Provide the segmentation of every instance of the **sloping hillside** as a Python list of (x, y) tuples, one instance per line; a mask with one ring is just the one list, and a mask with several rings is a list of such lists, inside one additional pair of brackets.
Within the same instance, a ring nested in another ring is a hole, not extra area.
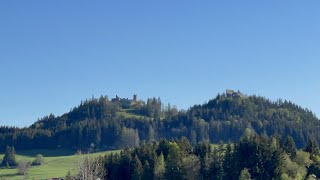
[[(83, 156), (81, 155), (74, 155), (75, 153), (73, 151), (61, 149), (59, 150), (37, 149), (39, 150), (35, 150), (17, 151), (16, 159), (19, 163), (19, 161), (25, 159), (32, 162), (37, 154), (42, 154), (44, 157), (44, 164), (39, 166), (32, 166), (29, 170), (27, 175), (29, 179), (47, 179), (52, 178), (65, 177), (68, 171), (74, 172), (76, 167), (77, 160)], [(10, 168), (8, 169), (0, 169), (0, 178), (15, 180), (19, 180), (22, 179), (22, 176), (17, 174), (17, 168)], [(90, 154), (87, 156), (94, 157), (103, 156), (109, 153), (114, 152), (119, 152), (117, 151), (106, 151), (102, 152)], [(3, 154), (0, 154), (0, 159), (3, 159)]]
[(74, 108), (69, 112), (61, 116), (56, 117), (52, 114), (39, 120), (27, 128), (0, 127), (0, 151), (7, 145), (12, 145), (19, 149), (53, 148), (81, 149), (86, 150), (90, 149), (97, 150), (114, 149), (137, 146), (142, 141), (150, 142), (162, 138), (179, 138), (183, 136), (187, 137), (192, 144), (203, 141), (214, 143), (221, 141), (227, 142), (239, 140), (242, 135), (246, 133), (255, 133), (269, 136), (277, 134), (280, 138), (288, 135), (292, 136), (298, 147), (304, 146), (309, 138), (313, 138), (320, 143), (320, 123), (316, 116), (310, 111), (288, 101), (283, 101), (279, 100), (274, 102), (263, 97), (253, 96), (247, 96), (240, 93), (227, 91), (226, 93), (217, 96), (213, 99), (202, 105), (196, 105), (186, 110), (178, 110), (177, 108), (169, 106), (163, 106), (160, 99), (151, 98), (144, 102), (136, 99), (132, 100), (118, 97), (111, 100), (104, 96), (97, 99), (93, 98), (80, 103), (80, 105)]

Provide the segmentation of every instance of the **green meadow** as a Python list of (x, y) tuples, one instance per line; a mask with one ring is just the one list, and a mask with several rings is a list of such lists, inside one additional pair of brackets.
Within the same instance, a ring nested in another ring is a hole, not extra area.
[[(37, 154), (42, 154), (44, 157), (44, 164), (39, 166), (31, 166), (25, 179), (35, 180), (52, 178), (65, 177), (68, 171), (74, 172), (75, 170), (77, 160), (82, 155), (73, 155), (76, 153), (68, 150), (31, 150), (27, 151), (16, 152), (16, 159), (18, 163), (21, 159), (26, 159), (32, 162)], [(17, 168), (2, 168), (0, 171), (0, 179), (16, 180), (20, 180), (24, 177), (17, 174)], [(115, 150), (116, 151), (106, 151), (97, 153), (89, 154), (89, 156), (95, 157), (107, 154), (113, 152), (119, 152)], [(0, 154), (0, 159), (2, 160), (4, 154)]]

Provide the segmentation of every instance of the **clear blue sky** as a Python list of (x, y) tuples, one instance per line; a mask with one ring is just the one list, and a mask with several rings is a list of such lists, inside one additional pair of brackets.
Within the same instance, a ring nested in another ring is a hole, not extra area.
[(84, 99), (101, 95), (129, 97), (136, 93), (143, 99), (154, 96), (161, 97), (164, 102), (170, 102), (181, 108), (187, 108), (194, 104), (200, 104), (214, 97), (228, 88), (239, 89), (245, 93), (261, 95), (274, 100), (278, 98), (287, 99), (312, 110), (320, 116), (320, 10), (320, 1), (316, 0), (307, 1), (279, 0), (262, 1), (252, 0), (240, 1), (223, 0), (195, 1), (182, 0), (110, 1), (67, 1), (63, 0), (13, 1), (0, 1), (0, 125), (13, 125), (22, 126), (29, 125), (40, 117), (52, 113), (59, 115), (68, 111)]

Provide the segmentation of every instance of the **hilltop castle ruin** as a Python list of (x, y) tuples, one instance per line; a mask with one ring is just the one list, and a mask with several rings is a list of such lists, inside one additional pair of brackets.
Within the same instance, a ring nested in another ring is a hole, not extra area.
[(242, 93), (238, 90), (239, 91), (235, 91), (233, 90), (227, 89), (226, 92), (226, 97), (231, 98), (246, 98), (247, 96)]
[(116, 97), (111, 100), (114, 103), (119, 103), (125, 107), (129, 108), (127, 107), (132, 106), (141, 106), (145, 104), (145, 102), (141, 100), (138, 100), (138, 97), (135, 93), (133, 96), (133, 99), (125, 98), (120, 98), (117, 94)]

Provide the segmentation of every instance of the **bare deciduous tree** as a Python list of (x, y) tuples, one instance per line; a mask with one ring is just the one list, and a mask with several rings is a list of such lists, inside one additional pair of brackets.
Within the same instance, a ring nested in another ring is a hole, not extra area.
[(93, 180), (102, 179), (105, 177), (106, 173), (103, 162), (102, 163), (102, 158), (94, 158), (84, 154), (82, 155), (80, 154), (78, 159), (77, 166), (77, 170), (76, 179), (83, 180)]
[(17, 169), (18, 167), (18, 174), (23, 175), (25, 175), (30, 167), (31, 164), (28, 160), (25, 159), (21, 160), (18, 164)]

